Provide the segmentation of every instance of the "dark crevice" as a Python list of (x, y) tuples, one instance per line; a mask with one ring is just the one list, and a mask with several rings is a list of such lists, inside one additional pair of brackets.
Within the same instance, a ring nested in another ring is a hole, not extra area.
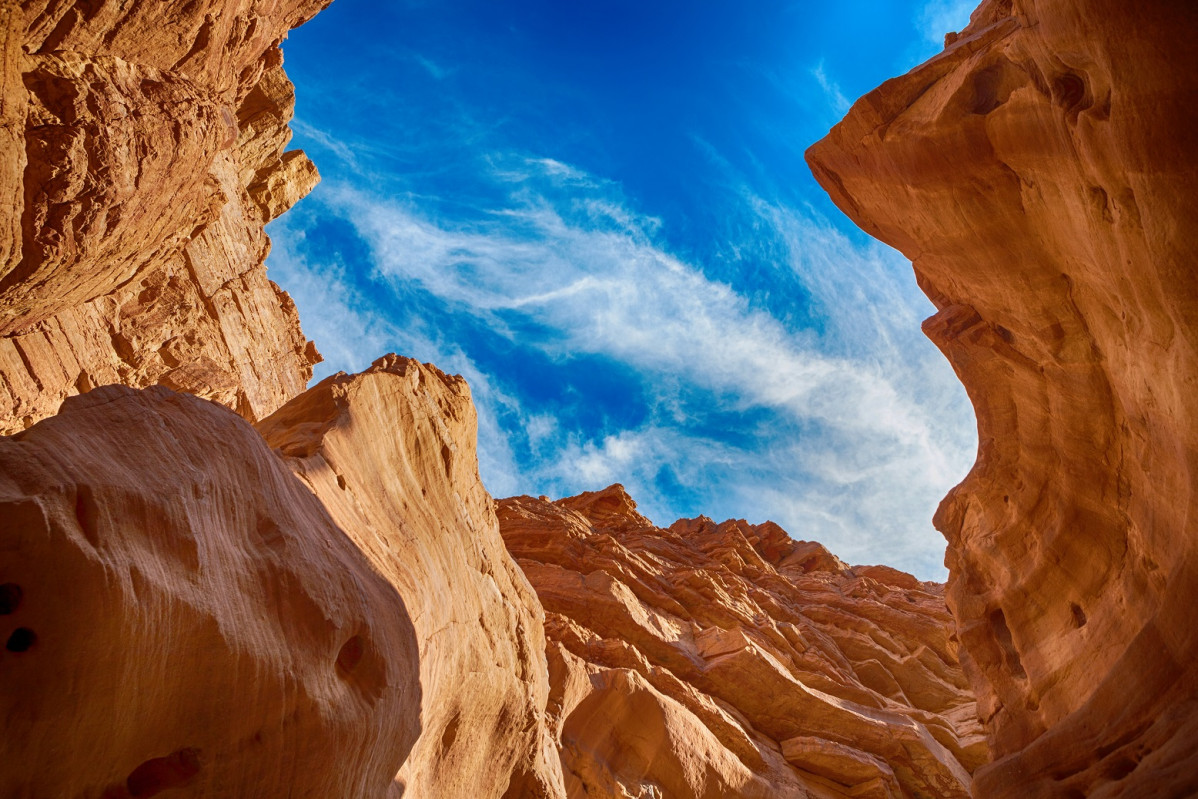
[(131, 772), (126, 781), (126, 786), (131, 797), (150, 797), (170, 789), (183, 787), (190, 784), (201, 768), (199, 749), (185, 748), (166, 756), (145, 761)]
[(0, 615), (8, 615), (13, 613), (20, 607), (23, 597), (23, 590), (17, 583), (6, 583), (0, 586)]
[(37, 640), (37, 635), (29, 628), (22, 627), (14, 630), (7, 640), (5, 648), (8, 652), (19, 653), (26, 652), (36, 644)]

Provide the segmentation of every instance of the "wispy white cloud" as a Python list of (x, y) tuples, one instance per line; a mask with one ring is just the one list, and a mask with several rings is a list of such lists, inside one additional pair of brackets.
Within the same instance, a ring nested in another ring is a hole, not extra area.
[(442, 80), (452, 74), (452, 70), (442, 66), (428, 57), (418, 54), (413, 54), (413, 59), (432, 77), (437, 80)]
[(361, 171), (360, 163), (354, 149), (345, 143), (329, 135), (322, 130), (311, 125), (299, 118), (294, 118), (290, 124), (293, 129), (330, 152), (356, 173)]
[[(646, 379), (654, 414), (640, 426), (585, 439), (544, 413), (533, 413), (470, 360), (456, 343), (418, 329), (396, 329), (336, 266), (315, 266), (291, 247), (277, 250), (270, 261), (301, 306), (306, 328), (328, 355), (356, 367), (389, 349), (434, 353), (439, 366), (467, 376), (479, 407), (482, 473), (493, 493), (569, 493), (623, 481), (653, 519), (668, 524), (679, 510), (670, 498), (653, 495), (659, 473), (666, 468), (684, 488), (703, 495), (708, 515), (769, 515), (797, 536), (820, 540), (852, 562), (886, 562), (937, 577), (944, 544), (929, 524), (935, 504), (972, 461), (972, 417), (947, 365), (917, 331), (920, 317), (929, 313), (901, 256), (879, 246), (854, 244), (807, 209), (796, 209), (746, 194), (742, 200), (763, 233), (783, 242), (788, 268), (811, 295), (814, 323), (804, 329), (783, 323), (728, 284), (671, 254), (656, 238), (661, 222), (628, 209), (615, 186), (555, 160), (511, 159), (526, 174), (507, 205), (460, 224), (432, 218), (418, 206), (343, 186), (324, 187), (323, 202), (353, 226), (369, 248), (376, 278), (404, 297), (417, 290), (505, 336), (517, 318), (531, 321), (554, 334), (520, 342), (558, 360), (591, 353), (626, 364)], [(730, 411), (772, 413), (766, 429), (750, 431), (758, 446), (733, 445), (688, 428), (695, 391)], [(533, 457), (520, 463), (513, 450), (518, 437)], [(553, 192), (568, 181), (572, 192)]]
[(945, 34), (962, 30), (969, 22), (971, 13), (978, 5), (977, 0), (929, 0), (920, 11), (916, 22), (917, 30), (921, 31), (926, 41), (938, 48), (943, 46)]
[(832, 109), (838, 115), (843, 115), (849, 110), (851, 103), (841, 90), (839, 85), (827, 73), (824, 60), (821, 60), (811, 71), (811, 75), (815, 79)]

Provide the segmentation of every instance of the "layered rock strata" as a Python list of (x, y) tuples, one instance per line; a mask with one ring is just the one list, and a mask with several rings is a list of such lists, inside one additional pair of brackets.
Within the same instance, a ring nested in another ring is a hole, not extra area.
[(288, 30), (316, 13), (329, 0), (208, 0), (190, 3), (69, 3), (37, 0), (0, 8), (0, 192), (7, 200), (0, 209), (0, 432), (15, 432), (55, 412), (64, 398), (102, 384), (163, 385), (220, 401), (252, 420), (264, 417), (304, 389), (320, 356), (301, 334), (293, 302), (265, 276), (263, 262), (270, 245), (262, 226), (316, 185), (317, 170), (300, 151), (285, 152), (293, 103), (292, 87), (282, 71), (279, 44)]
[(1198, 392), (1198, 287), (1194, 233), (1198, 228), (1198, 71), (1192, 68), (1198, 5), (1164, 1), (1131, 4), (1106, 0), (986, 0), (940, 56), (868, 93), (808, 156), (814, 173), (836, 203), (864, 229), (910, 256), (921, 286), (939, 309), (924, 328), (951, 361), (976, 407), (981, 448), (974, 469), (942, 504), (935, 520), (948, 539), (948, 598), (995, 759), (974, 780), (977, 797), (1186, 796), (1198, 793), (1198, 634), (1192, 615), (1198, 596)]
[(523, 496), (499, 501), (502, 536), (545, 607), (550, 677), (549, 712), (558, 741), (568, 797), (968, 797), (971, 773), (987, 756), (972, 697), (958, 663), (941, 587), (884, 567), (847, 567), (819, 544), (792, 541), (777, 525), (683, 519), (667, 530), (653, 527), (619, 485), (555, 502)]

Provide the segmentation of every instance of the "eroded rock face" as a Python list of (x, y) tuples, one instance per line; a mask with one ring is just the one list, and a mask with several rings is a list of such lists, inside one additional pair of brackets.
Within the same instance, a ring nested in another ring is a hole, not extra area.
[(219, 401), (252, 420), (264, 417), (304, 389), (320, 356), (301, 333), (293, 303), (265, 274), (263, 263), (270, 244), (261, 227), (310, 190), (319, 176), (301, 151), (285, 152), (293, 103), (292, 87), (282, 71), (279, 43), (288, 30), (316, 13), (329, 0), (209, 0), (192, 3), (69, 3), (42, 1), (0, 7), (0, 194), (9, 200), (0, 206), (0, 433), (20, 430), (56, 411), (63, 398), (108, 383), (142, 386), (158, 383)]
[(977, 774), (978, 797), (1181, 796), (1198, 792), (1198, 628), (1192, 618), (1198, 595), (1198, 426), (1198, 359), (1198, 285), (1193, 235), (1198, 229), (1198, 77), (1192, 52), (1198, 5), (1165, 1), (1130, 4), (1111, 0), (988, 0), (939, 56), (859, 99), (843, 122), (807, 153), (814, 173), (840, 207), (866, 230), (911, 256), (921, 286), (940, 310), (924, 326), (960, 375), (977, 410), (981, 451), (970, 476), (945, 499), (935, 520), (950, 542), (948, 597), (996, 762)]
[(340, 374), (326, 379), (258, 425), (260, 432), (316, 495), (373, 566), (404, 598), (419, 642), (422, 733), (396, 779), (409, 797), (561, 797), (562, 774), (545, 714), (549, 690), (544, 637), (544, 615), (535, 593), (503, 546), (492, 501), (478, 477), (475, 411), (464, 379), (391, 354), (360, 375)]
[(142, 391), (111, 385), (68, 400), (61, 413), (12, 438), (0, 438), (0, 640), (7, 642), (0, 656), (0, 712), (6, 729), (0, 739), (0, 795), (7, 797), (76, 797), (118, 799), (156, 795), (254, 797), (384, 797), (422, 728), (419, 647), (405, 602), (319, 502), (239, 416), (210, 402), (156, 387)]
[(941, 587), (883, 567), (849, 568), (818, 544), (792, 541), (777, 525), (683, 519), (667, 530), (653, 527), (619, 485), (555, 502), (523, 496), (499, 501), (500, 531), (545, 606), (550, 676), (549, 706), (570, 797), (860, 797), (968, 797), (971, 773), (987, 756), (974, 705), (957, 659)]

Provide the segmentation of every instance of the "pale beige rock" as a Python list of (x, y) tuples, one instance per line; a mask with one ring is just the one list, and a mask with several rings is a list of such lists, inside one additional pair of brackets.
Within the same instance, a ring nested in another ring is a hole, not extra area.
[(702, 517), (659, 529), (637, 512), (634, 503), (619, 485), (555, 502), (522, 496), (499, 502), (500, 530), (546, 608), (550, 678), (549, 712), (556, 726), (568, 796), (770, 797), (789, 796), (968, 797), (971, 771), (985, 761), (985, 747), (973, 700), (957, 661), (942, 587), (891, 570), (865, 566), (861, 575), (816, 543), (793, 541), (776, 524), (714, 523)]
[(491, 499), (479, 479), (476, 446), (476, 415), (465, 381), (409, 359), (389, 355), (360, 375), (329, 377), (259, 424), (258, 429), (323, 503), (373, 566), (405, 599), (420, 647), (421, 735), (396, 779), (411, 799), (446, 797), (559, 797), (563, 794), (561, 770), (545, 715), (549, 687), (541, 606), (524, 576), (503, 547)]
[(911, 256), (920, 285), (939, 309), (924, 329), (951, 360), (977, 411), (980, 447), (974, 470), (942, 503), (935, 522), (948, 538), (948, 599), (960, 631), (963, 663), (974, 684), (995, 759), (974, 781), (978, 798), (1190, 796), (1198, 793), (1198, 634), (1192, 612), (1198, 597), (1198, 392), (1198, 287), (1194, 233), (1198, 230), (1198, 71), (1193, 68), (1198, 5), (1168, 0), (986, 0), (942, 54), (864, 96), (833, 131), (807, 153), (814, 173), (840, 207), (866, 230)]
[(221, 406), (158, 387), (142, 391), (110, 385), (68, 400), (61, 413), (0, 444), (0, 638), (7, 643), (0, 655), (0, 718), (0, 796), (17, 798), (72, 797), (115, 799), (152, 796), (382, 798), (422, 729), (419, 647), (403, 600), (301, 482), (294, 477), (246, 422)]

